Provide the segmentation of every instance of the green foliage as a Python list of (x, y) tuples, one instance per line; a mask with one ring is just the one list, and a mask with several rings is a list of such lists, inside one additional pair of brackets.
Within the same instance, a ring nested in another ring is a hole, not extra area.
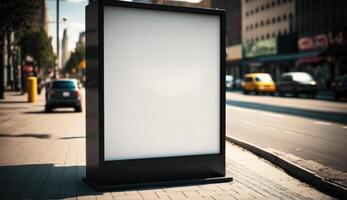
[(38, 1), (36, 0), (0, 0), (0, 32), (2, 33), (16, 31), (22, 31), (26, 29), (30, 29), (34, 20), (34, 17), (37, 12), (38, 8)]
[(51, 40), (44, 31), (31, 31), (33, 32), (29, 32), (22, 35), (20, 41), (20, 45), (22, 50), (22, 54), (24, 57), (28, 55), (32, 56), (37, 63), (38, 67), (42, 69), (46, 68), (47, 67), (52, 67), (53, 62), (54, 60), (54, 56), (53, 49), (51, 44)]
[(66, 63), (64, 68), (63, 71), (67, 73), (71, 73), (74, 68), (77, 71), (79, 71), (79, 63), (83, 60), (85, 59), (85, 48), (84, 44), (81, 44), (76, 47), (74, 52), (72, 52), (69, 59)]

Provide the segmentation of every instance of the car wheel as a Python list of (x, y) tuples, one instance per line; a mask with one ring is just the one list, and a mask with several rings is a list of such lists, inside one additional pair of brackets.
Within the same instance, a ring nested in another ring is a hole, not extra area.
[(256, 95), (259, 95), (259, 91), (256, 90), (254, 91)]
[(51, 112), (52, 111), (52, 107), (50, 106), (45, 106), (45, 112)]
[(243, 89), (243, 94), (248, 95), (248, 91), (244, 90)]
[(270, 92), (270, 95), (273, 96), (276, 94), (274, 92)]
[(297, 98), (299, 95), (296, 91), (295, 93), (294, 91), (293, 96)]
[(82, 107), (80, 106), (76, 107), (75, 106), (75, 111), (78, 112), (82, 112)]
[(337, 93), (334, 94), (334, 99), (337, 101), (339, 101), (340, 97), (341, 96)]

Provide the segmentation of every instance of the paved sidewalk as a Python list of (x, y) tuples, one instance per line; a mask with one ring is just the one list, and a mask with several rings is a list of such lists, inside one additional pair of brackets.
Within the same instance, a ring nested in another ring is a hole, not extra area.
[(330, 199), (332, 198), (291, 177), (280, 169), (250, 153), (227, 142), (227, 173), (234, 177), (234, 181), (229, 183), (201, 185), (196, 185), (185, 187), (154, 188), (155, 189), (111, 192), (103, 193), (95, 191), (83, 182), (82, 178), (85, 174), (85, 113), (75, 113), (68, 110), (62, 110), (48, 114), (43, 112), (44, 95), (39, 96), (38, 102), (34, 104), (26, 103), (26, 96), (21, 96), (14, 93), (6, 93), (6, 101), (0, 100), (0, 199), (59, 199), (63, 198), (80, 199), (157, 199), (172, 200), (191, 199), (195, 200), (204, 199), (210, 200), (235, 199)]

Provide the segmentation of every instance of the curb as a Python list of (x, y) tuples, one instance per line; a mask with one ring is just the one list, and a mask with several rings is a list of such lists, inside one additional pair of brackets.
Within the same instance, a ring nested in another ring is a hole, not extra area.
[(289, 174), (294, 177), (313, 186), (320, 191), (330, 195), (335, 198), (342, 199), (347, 197), (347, 188), (344, 187), (331, 182), (304, 168), (289, 161), (262, 148), (248, 143), (238, 139), (234, 137), (226, 136), (226, 140), (236, 145), (249, 151), (262, 158), (267, 160), (273, 164), (281, 168)]

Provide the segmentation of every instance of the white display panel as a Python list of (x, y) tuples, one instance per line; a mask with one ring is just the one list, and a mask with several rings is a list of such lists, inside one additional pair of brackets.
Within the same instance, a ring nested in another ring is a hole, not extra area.
[(194, 155), (209, 154), (216, 154), (220, 152), (220, 21), (219, 16), (177, 12), (105, 6), (104, 11), (104, 152), (105, 161)]

